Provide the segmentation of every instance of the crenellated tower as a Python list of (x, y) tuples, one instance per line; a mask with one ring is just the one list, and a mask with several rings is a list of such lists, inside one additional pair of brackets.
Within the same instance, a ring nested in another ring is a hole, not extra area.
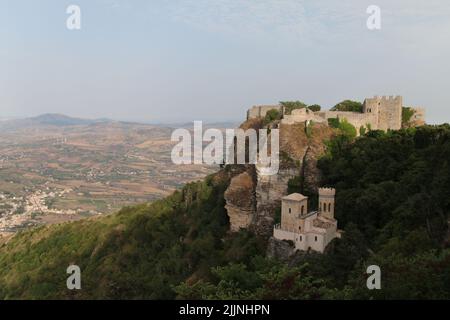
[(388, 129), (397, 130), (401, 129), (402, 113), (403, 100), (401, 96), (376, 96), (373, 98), (369, 98), (365, 99), (363, 106), (363, 113), (372, 115), (375, 117), (376, 125), (372, 128), (375, 129), (387, 131)]
[(318, 189), (319, 193), (319, 210), (323, 216), (327, 217), (331, 219), (334, 219), (335, 204), (335, 189), (333, 188), (320, 188)]

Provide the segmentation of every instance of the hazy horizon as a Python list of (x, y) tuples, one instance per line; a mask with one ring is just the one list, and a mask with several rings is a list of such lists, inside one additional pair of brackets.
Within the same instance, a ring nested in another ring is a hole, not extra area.
[[(23, 120), (32, 119), (37, 118), (43, 116), (54, 115), (66, 117), (83, 120), (102, 121), (102, 120), (106, 121), (127, 122), (139, 124), (162, 125), (184, 125), (189, 124), (196, 120), (178, 121), (172, 121), (169, 119), (168, 121), (148, 120), (142, 120), (137, 119), (135, 120), (131, 120), (116, 118), (109, 118), (105, 117), (93, 118), (79, 116), (60, 113), (43, 113), (41, 114), (24, 116), (6, 117), (0, 117), (0, 122), (8, 121)], [(219, 121), (211, 120), (207, 120), (203, 122), (206, 124), (226, 124), (231, 123), (237, 125), (239, 125), (244, 119), (228, 120), (224, 119)]]
[[(0, 118), (21, 118), (53, 113), (88, 119), (107, 118), (115, 120), (160, 123), (179, 123), (200, 120), (207, 122), (243, 121), (247, 109), (257, 104), (273, 104), (287, 100), (301, 100), (308, 104), (319, 104), (326, 110), (345, 99), (361, 100), (376, 95), (402, 95), (406, 106), (425, 107), (427, 123), (450, 122), (446, 104), (450, 99), (447, 76), (450, 72), (450, 45), (446, 34), (450, 28), (450, 2), (441, 0), (421, 1), (330, 1), (325, 4), (309, 1), (283, 0), (267, 0), (256, 2), (237, 0), (179, 0), (167, 1), (81, 0), (75, 1), (43, 0), (38, 3), (30, 0), (1, 0), (0, 5), (0, 35), (3, 39), (0, 52)], [(371, 31), (366, 28), (367, 8), (371, 3), (381, 7), (382, 30)], [(66, 25), (66, 9), (71, 3), (81, 7), (81, 30), (67, 30)]]

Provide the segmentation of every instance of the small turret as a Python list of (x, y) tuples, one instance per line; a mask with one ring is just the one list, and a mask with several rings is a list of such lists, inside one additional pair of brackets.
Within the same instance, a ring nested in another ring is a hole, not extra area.
[(319, 188), (319, 210), (323, 216), (327, 217), (331, 219), (334, 219), (335, 204), (335, 189), (333, 188)]

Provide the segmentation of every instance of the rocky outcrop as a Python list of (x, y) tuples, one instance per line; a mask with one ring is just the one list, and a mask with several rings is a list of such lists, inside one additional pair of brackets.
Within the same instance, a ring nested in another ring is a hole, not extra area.
[(230, 222), (230, 231), (238, 231), (242, 228), (248, 228), (251, 224), (254, 218), (256, 205), (254, 193), (255, 188), (254, 175), (251, 168), (246, 171), (232, 178), (228, 187), (224, 195), (226, 202), (226, 207)]
[[(256, 199), (255, 195), (256, 181), (256, 173), (254, 165), (228, 165), (229, 171), (233, 171), (229, 186), (225, 192), (224, 196), (226, 203), (225, 208), (226, 208), (230, 223), (230, 231), (235, 232), (240, 230), (249, 228), (255, 218), (256, 208)], [(259, 130), (262, 126), (262, 119), (255, 118), (253, 119), (249, 119), (240, 125), (240, 128), (244, 130), (250, 129)]]
[(317, 165), (318, 159), (324, 155), (326, 151), (326, 146), (325, 142), (330, 139), (335, 134), (333, 129), (326, 126), (316, 124), (312, 127), (310, 140), (308, 144), (308, 149), (306, 150), (302, 165), (303, 166), (302, 170), (303, 180), (303, 192), (306, 194), (315, 194), (318, 192), (318, 188), (321, 184), (322, 178), (322, 174)]
[[(316, 193), (320, 182), (321, 175), (317, 167), (317, 161), (325, 151), (324, 141), (330, 139), (335, 131), (324, 124), (314, 124), (308, 130), (304, 123), (290, 125), (280, 124), (280, 169), (278, 174), (270, 176), (260, 174), (256, 166), (252, 165), (247, 166), (247, 170), (234, 177), (225, 193), (226, 207), (230, 221), (230, 231), (237, 231), (242, 228), (249, 229), (264, 237), (270, 237), (273, 232), (273, 228), (276, 212), (280, 210), (282, 197), (288, 194), (288, 183), (290, 179), (302, 175), (303, 184), (309, 193)], [(244, 129), (253, 128), (259, 128), (262, 124), (253, 119), (240, 126)]]
[[(296, 160), (302, 160), (309, 145), (308, 140), (306, 133), (305, 123), (292, 124), (294, 125), (281, 124), (279, 128), (280, 130), (280, 152), (285, 155), (291, 159)], [(281, 160), (286, 160), (285, 158)]]
[[(321, 255), (321, 254), (311, 250), (305, 251), (296, 250), (294, 244), (284, 240), (279, 240), (271, 237), (268, 242), (266, 253), (267, 258), (273, 258), (284, 262), (288, 264), (288, 266), (292, 267), (301, 265), (311, 259), (312, 257)], [(327, 247), (325, 252), (329, 252), (333, 250), (335, 243), (333, 240)]]
[(281, 261), (287, 262), (292, 259), (292, 258), (295, 254), (295, 247), (293, 243), (289, 243), (288, 241), (279, 240), (272, 237), (271, 237), (268, 242), (267, 250), (266, 255), (270, 258), (274, 258)]
[(275, 215), (281, 206), (281, 198), (288, 194), (288, 181), (299, 173), (296, 168), (286, 168), (279, 170), (278, 174), (270, 176), (257, 174), (256, 195), (256, 213), (251, 228), (257, 234), (268, 237), (272, 235)]

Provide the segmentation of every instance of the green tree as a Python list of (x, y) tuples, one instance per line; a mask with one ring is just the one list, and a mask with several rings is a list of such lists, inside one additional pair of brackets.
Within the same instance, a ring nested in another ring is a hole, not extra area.
[(331, 110), (332, 111), (345, 111), (358, 112), (362, 112), (363, 108), (363, 104), (361, 102), (349, 100), (345, 100), (335, 105)]
[(288, 194), (295, 193), (299, 193), (303, 192), (303, 180), (301, 175), (298, 175), (288, 180)]
[(276, 120), (279, 120), (281, 117), (281, 115), (279, 111), (275, 109), (270, 109), (272, 110), (268, 110), (264, 119), (264, 125), (266, 125)]
[(313, 104), (313, 105), (308, 106), (308, 109), (314, 112), (317, 112), (321, 110), (321, 106), (317, 104)]
[(339, 122), (340, 122), (338, 118), (329, 118), (328, 121), (328, 125), (333, 128), (339, 128)]
[(207, 299), (322, 299), (327, 297), (332, 292), (325, 285), (324, 281), (314, 278), (311, 273), (311, 269), (307, 263), (300, 266), (292, 266), (272, 260), (256, 257), (249, 266), (241, 264), (233, 264), (223, 267), (216, 268), (212, 271), (216, 278), (214, 283), (206, 282), (199, 282), (193, 285), (189, 285), (185, 283), (179, 285), (175, 290), (178, 294), (178, 298), (184, 299), (201, 296)]
[(284, 112), (289, 115), (293, 110), (298, 109), (306, 108), (307, 106), (306, 104), (300, 101), (283, 101), (279, 103), (283, 106), (285, 111)]
[(364, 126), (361, 126), (359, 130), (359, 132), (360, 136), (364, 136), (367, 130)]
[(339, 120), (339, 124), (338, 129), (346, 136), (350, 138), (352, 138), (356, 137), (357, 133), (356, 128), (351, 124), (344, 118), (345, 119)]
[(402, 110), (402, 125), (407, 125), (410, 121), (412, 117), (414, 114), (414, 109), (409, 107), (403, 107)]

